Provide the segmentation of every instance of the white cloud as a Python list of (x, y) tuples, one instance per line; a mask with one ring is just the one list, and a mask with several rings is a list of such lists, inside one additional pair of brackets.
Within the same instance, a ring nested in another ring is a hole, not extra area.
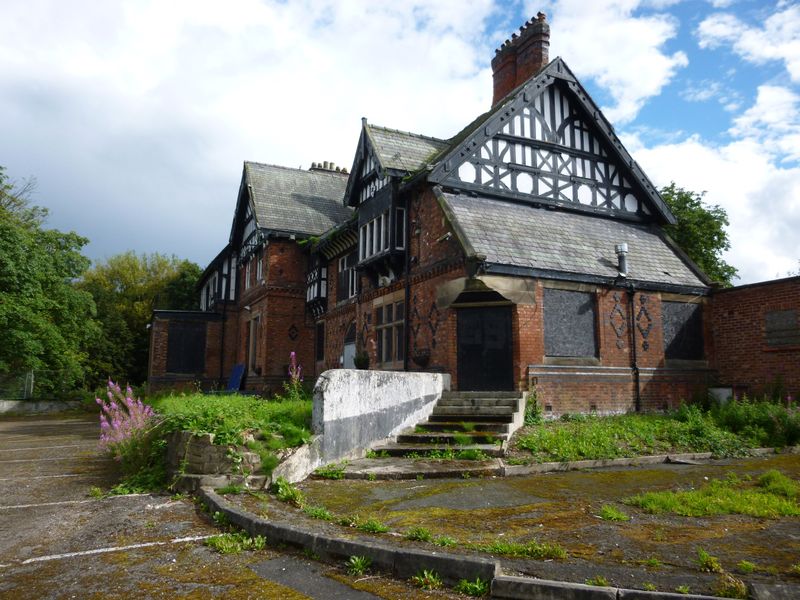
[[(562, 55), (580, 78), (593, 78), (613, 99), (615, 104), (602, 109), (612, 123), (623, 124), (634, 119), (647, 100), (659, 94), (662, 90), (689, 61), (683, 51), (669, 53), (664, 50), (665, 43), (677, 34), (678, 22), (668, 14), (635, 15), (635, 10), (644, 4), (639, 0), (599, 0), (593, 3), (590, 13), (584, 0), (565, 0), (552, 6), (552, 26), (558, 33), (551, 38), (551, 57)], [(537, 2), (529, 2), (532, 8), (536, 8)]]
[(394, 2), (359, 0), (234, 1), (190, 0), (169, 3), (139, 0), (111, 3), (14, 0), (4, 3), (0, 35), (0, 159), (14, 177), (39, 176), (39, 202), (50, 207), (52, 226), (80, 231), (92, 239), (89, 252), (97, 257), (132, 248), (173, 252), (204, 264), (226, 241), (243, 159), (306, 167), (313, 161), (331, 160), (349, 168), (363, 115), (377, 123), (449, 138), (490, 106), (492, 92), (489, 62), (493, 51), (483, 31), (493, 0), (479, 0), (465, 4), (456, 0)]
[(758, 86), (756, 102), (739, 116), (735, 118), (730, 133), (737, 137), (754, 140), (763, 145), (765, 151), (780, 161), (800, 161), (800, 114), (798, 110), (800, 96), (786, 87), (767, 85)]
[(626, 144), (657, 186), (661, 187), (673, 181), (679, 186), (697, 192), (707, 191), (705, 202), (723, 207), (728, 213), (730, 224), (728, 230), (731, 247), (724, 259), (739, 269), (740, 284), (770, 279), (794, 269), (800, 254), (800, 183), (800, 168), (796, 164), (783, 166), (773, 152), (774, 141), (762, 139), (743, 127), (732, 132), (738, 137), (728, 144), (715, 145), (694, 134), (678, 142), (647, 146), (636, 136), (623, 136)]
[(792, 80), (800, 83), (800, 5), (795, 4), (772, 14), (764, 20), (763, 26), (753, 26), (728, 13), (715, 13), (705, 18), (697, 27), (700, 48), (713, 48), (729, 44), (737, 54), (749, 62), (759, 64), (776, 60), (783, 61)]

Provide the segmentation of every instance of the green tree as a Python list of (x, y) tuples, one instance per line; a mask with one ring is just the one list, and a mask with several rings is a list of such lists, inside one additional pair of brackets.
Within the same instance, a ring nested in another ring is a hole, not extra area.
[(52, 395), (80, 387), (84, 382), (88, 348), (99, 335), (99, 328), (94, 318), (95, 307), (90, 294), (75, 287), (72, 282), (89, 266), (89, 260), (80, 253), (87, 240), (73, 232), (66, 233), (43, 227), (47, 214), (46, 209), (30, 205), (29, 196), (36, 184), (31, 180), (18, 187), (6, 175), (4, 169), (0, 166), (0, 331), (2, 335), (0, 346), (0, 373), (13, 380), (30, 370), (34, 371), (37, 395)]
[(147, 362), (149, 347), (149, 332), (147, 328), (154, 309), (190, 309), (198, 307), (198, 298), (195, 289), (202, 270), (192, 262), (156, 253), (140, 255), (130, 251), (112, 257), (85, 272), (78, 286), (92, 295), (97, 307), (97, 317), (102, 326), (103, 334), (93, 349), (90, 366), (96, 384), (108, 377), (136, 384), (144, 382), (147, 375)]
[(732, 286), (732, 279), (737, 278), (737, 269), (724, 261), (720, 255), (731, 247), (725, 228), (729, 223), (726, 211), (718, 205), (708, 205), (703, 202), (704, 193), (698, 193), (678, 187), (672, 182), (660, 191), (661, 196), (677, 219), (677, 224), (664, 227), (667, 233), (706, 274), (713, 281), (719, 282), (726, 287)]

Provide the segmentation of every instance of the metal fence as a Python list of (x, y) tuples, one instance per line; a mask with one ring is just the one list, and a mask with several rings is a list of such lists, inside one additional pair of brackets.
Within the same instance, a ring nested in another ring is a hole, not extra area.
[(21, 400), (33, 398), (35, 380), (34, 371), (29, 371), (21, 374), (0, 374), (0, 399), (5, 400)]

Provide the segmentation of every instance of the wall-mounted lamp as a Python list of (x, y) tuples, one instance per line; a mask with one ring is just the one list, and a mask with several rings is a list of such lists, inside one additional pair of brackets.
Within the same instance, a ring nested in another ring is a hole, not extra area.
[(627, 243), (621, 243), (615, 245), (615, 251), (617, 255), (618, 261), (618, 273), (620, 277), (627, 277), (627, 259), (628, 247)]
[(244, 310), (249, 311), (251, 310), (251, 306), (249, 305), (243, 306)]

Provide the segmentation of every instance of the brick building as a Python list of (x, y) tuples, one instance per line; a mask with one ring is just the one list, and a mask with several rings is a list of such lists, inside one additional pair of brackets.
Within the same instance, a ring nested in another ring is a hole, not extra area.
[[(734, 330), (724, 315), (744, 290), (713, 294), (711, 282), (663, 232), (662, 226), (676, 221), (650, 181), (623, 146), (604, 116), (561, 58), (548, 61), (549, 26), (541, 13), (498, 50), (494, 59), (494, 106), (448, 140), (375, 126), (364, 119), (349, 176), (323, 166), (304, 171), (246, 163), (229, 244), (203, 274), (201, 314), (156, 313), (152, 332), (151, 385), (179, 379), (169, 366), (179, 364), (203, 381), (223, 379), (235, 362), (248, 365), (247, 388), (274, 388), (284, 376), (289, 351), (296, 350), (308, 374), (364, 362), (374, 369), (443, 371), (451, 374), (454, 389), (505, 390), (535, 388), (545, 409), (554, 413), (666, 408), (703, 390), (711, 383), (762, 387), (775, 369), (784, 369), (783, 380), (797, 388), (797, 344), (798, 281), (787, 279), (785, 297), (766, 327), (786, 329), (774, 362), (738, 383), (736, 360), (727, 352)], [(193, 348), (191, 366), (171, 356), (186, 346)]]

